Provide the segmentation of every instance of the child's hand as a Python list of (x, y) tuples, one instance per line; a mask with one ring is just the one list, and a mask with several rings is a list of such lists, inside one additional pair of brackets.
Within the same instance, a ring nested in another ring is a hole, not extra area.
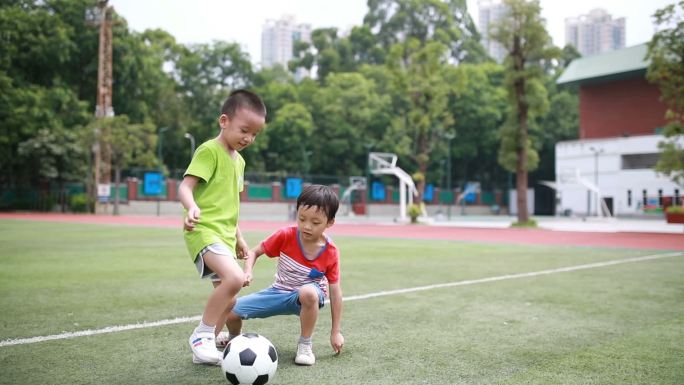
[(344, 345), (344, 338), (341, 332), (333, 332), (335, 333), (331, 333), (331, 345), (336, 355), (337, 355), (341, 354), (343, 345)]
[(244, 274), (244, 278), (243, 287), (249, 286), (253, 278), (252, 273), (251, 271), (245, 271)]
[(201, 210), (196, 206), (194, 206), (189, 209), (185, 218), (184, 219), (184, 229), (188, 231), (193, 231), (195, 227), (195, 225), (199, 222)]
[(249, 253), (251, 252), (244, 238), (238, 238), (236, 248), (236, 254), (238, 259), (246, 259), (249, 257)]

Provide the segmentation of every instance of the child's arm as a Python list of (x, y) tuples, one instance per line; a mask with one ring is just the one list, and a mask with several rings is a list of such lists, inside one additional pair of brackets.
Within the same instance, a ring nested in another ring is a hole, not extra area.
[(331, 345), (336, 354), (340, 354), (344, 343), (344, 338), (341, 332), (342, 302), (342, 291), (339, 282), (334, 284), (329, 284), (330, 293), (331, 315), (332, 319), (331, 334), (330, 339)]
[(188, 231), (194, 230), (195, 224), (199, 222), (201, 212), (194, 199), (193, 192), (194, 188), (199, 181), (198, 177), (191, 175), (186, 175), (183, 179), (178, 189), (179, 199), (182, 204), (187, 211), (187, 215), (184, 219), (184, 228)]
[(252, 272), (257, 258), (264, 253), (263, 249), (261, 247), (261, 243), (252, 250), (248, 250), (247, 257), (244, 264), (244, 269), (245, 281), (243, 286), (248, 286), (251, 282), (253, 277)]
[(238, 259), (246, 259), (250, 250), (248, 245), (241, 233), (239, 226), (236, 226), (236, 255)]

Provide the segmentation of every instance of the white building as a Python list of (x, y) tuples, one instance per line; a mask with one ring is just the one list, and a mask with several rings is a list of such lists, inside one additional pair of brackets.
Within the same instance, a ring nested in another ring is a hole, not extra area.
[(593, 9), (588, 14), (565, 19), (565, 44), (572, 44), (584, 56), (607, 52), (625, 47), (625, 18), (612, 19), (612, 16), (602, 9)]
[[(653, 169), (659, 158), (658, 143), (664, 139), (661, 135), (647, 135), (643, 136), (580, 140), (560, 142), (556, 144), (556, 180), (559, 200), (557, 210), (561, 213), (566, 211), (581, 215), (603, 215), (607, 209), (611, 214), (621, 216), (642, 215), (654, 211), (663, 206), (663, 199), (678, 199), (684, 192), (667, 177), (655, 173)], [(598, 197), (606, 204), (603, 209), (597, 205)]]
[[(280, 65), (287, 69), (288, 63), (293, 57), (294, 44), (298, 41), (311, 42), (311, 31), (312, 29), (310, 24), (297, 24), (294, 16), (290, 15), (286, 15), (277, 20), (270, 19), (266, 21), (262, 28), (261, 64), (262, 68), (268, 68), (276, 65)], [(304, 73), (297, 74), (300, 78), (308, 75)]]
[(478, 0), (478, 26), (479, 30), (482, 35), (482, 43), (487, 53), (499, 63), (502, 63), (507, 53), (502, 45), (494, 41), (489, 38), (489, 29), (491, 24), (498, 21), (505, 16), (507, 11), (506, 7), (501, 0)]
[(579, 112), (580, 117), (579, 140), (559, 142), (555, 147), (555, 162), (557, 198), (556, 213), (572, 213), (578, 215), (605, 215), (609, 212), (617, 216), (644, 215), (662, 215), (663, 207), (680, 200), (682, 189), (668, 178), (655, 172), (654, 167), (661, 155), (657, 144), (665, 138), (659, 134), (666, 122), (664, 118), (666, 107), (660, 100), (660, 91), (644, 78), (649, 63), (644, 60), (648, 48), (644, 44), (619, 50), (578, 59), (572, 62), (558, 80), (558, 84), (573, 84), (579, 87)]

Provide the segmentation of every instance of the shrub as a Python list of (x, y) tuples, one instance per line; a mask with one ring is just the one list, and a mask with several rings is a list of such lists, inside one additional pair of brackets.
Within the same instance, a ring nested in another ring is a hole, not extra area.
[(89, 212), (92, 203), (92, 199), (85, 194), (81, 193), (82, 194), (77, 194), (73, 195), (70, 199), (69, 206), (72, 212)]
[(534, 228), (538, 227), (537, 223), (534, 219), (530, 219), (524, 222), (515, 222), (511, 224), (511, 227), (524, 228)]
[(671, 206), (666, 209), (666, 213), (675, 214), (684, 214), (684, 206)]
[(418, 223), (417, 219), (422, 213), (422, 211), (419, 205), (415, 204), (411, 204), (408, 208), (408, 215), (410, 216), (412, 224)]

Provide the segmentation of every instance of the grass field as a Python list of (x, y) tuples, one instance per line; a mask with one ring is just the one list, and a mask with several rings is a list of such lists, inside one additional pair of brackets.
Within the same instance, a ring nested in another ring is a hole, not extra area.
[[(245, 329), (267, 336), (279, 350), (280, 361), (274, 384), (586, 384), (683, 384), (684, 376), (684, 255), (526, 277), (517, 274), (665, 253), (664, 251), (570, 247), (526, 246), (439, 241), (338, 237), (334, 239), (342, 251), (343, 293), (350, 300), (345, 303), (343, 326), (346, 343), (343, 354), (335, 358), (329, 345), (329, 306), (322, 311), (313, 341), (318, 363), (312, 367), (297, 367), (293, 362), (299, 325), (295, 316), (245, 322)], [(99, 225), (59, 224), (0, 219), (0, 341), (200, 315), (211, 286), (208, 282), (199, 280), (184, 247), (180, 230)], [(190, 322), (89, 336), (0, 347), (0, 384), (225, 384), (218, 367), (192, 365), (187, 339), (196, 322)], [(260, 257), (250, 292), (271, 284), (275, 265), (272, 260)], [(471, 284), (363, 298), (367, 294), (474, 279)], [(251, 245), (267, 234), (246, 233)], [(484, 283), (482, 278), (507, 276), (511, 278)]]

